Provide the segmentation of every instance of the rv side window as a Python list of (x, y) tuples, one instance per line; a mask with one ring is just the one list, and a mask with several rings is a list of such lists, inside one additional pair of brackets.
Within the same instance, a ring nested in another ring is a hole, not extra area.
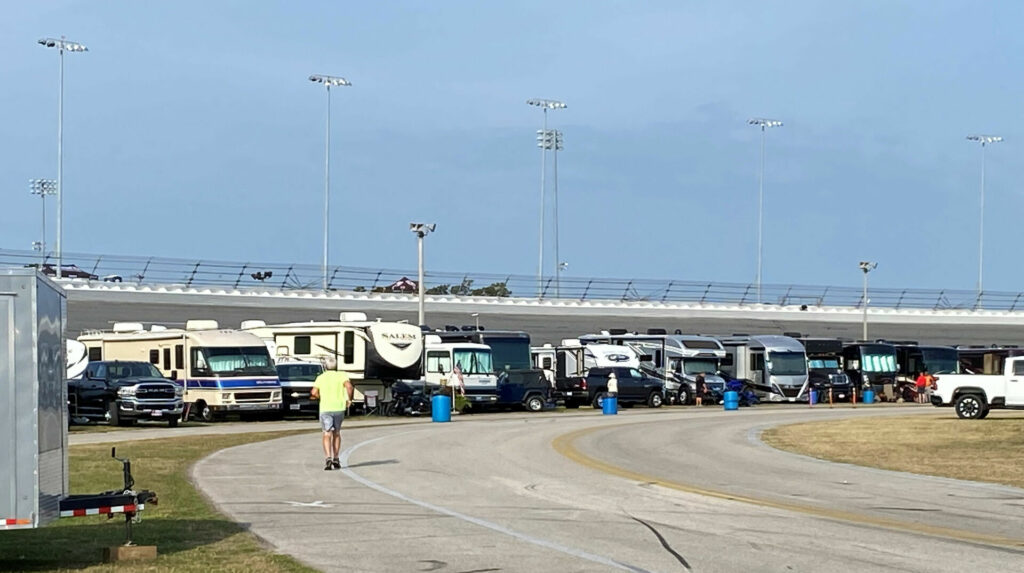
[(88, 361), (98, 361), (102, 360), (102, 351), (101, 347), (92, 347), (88, 349)]
[(751, 353), (751, 371), (764, 371), (764, 354), (760, 353)]
[(350, 330), (344, 333), (343, 344), (344, 363), (349, 364), (354, 364), (354, 332)]
[(170, 348), (163, 348), (163, 360), (164, 370), (171, 370), (171, 352)]
[(1015, 361), (1014, 364), (1013, 372), (1015, 376), (1024, 375), (1024, 361)]
[(159, 365), (160, 361), (159, 350), (155, 349), (151, 349), (149, 353), (149, 362), (155, 365)]
[(547, 356), (549, 357), (544, 357), (542, 361), (542, 368), (550, 370), (552, 367), (552, 362), (551, 357)]
[(183, 345), (175, 345), (175, 369), (184, 369), (184, 349)]
[(195, 375), (209, 375), (209, 370), (205, 358), (200, 349), (196, 348), (192, 348), (190, 353), (192, 374)]
[(307, 355), (311, 354), (311, 336), (296, 336), (294, 339), (294, 347), (296, 355)]
[(430, 373), (437, 373), (441, 371), (447, 373), (451, 371), (451, 360), (447, 352), (438, 352), (428, 352), (426, 370)]

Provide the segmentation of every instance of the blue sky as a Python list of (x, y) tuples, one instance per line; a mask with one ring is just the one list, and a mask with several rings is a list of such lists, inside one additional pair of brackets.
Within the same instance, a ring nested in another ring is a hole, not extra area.
[(428, 262), (434, 270), (534, 274), (537, 268), (540, 156), (534, 140), (542, 115), (526, 98), (560, 98), (570, 107), (550, 114), (550, 126), (564, 131), (566, 148), (559, 156), (561, 252), (572, 276), (644, 277), (745, 282), (755, 278), (759, 133), (745, 122), (751, 115), (782, 119), (786, 125), (767, 133), (764, 282), (860, 285), (859, 259), (879, 261), (872, 285), (973, 289), (977, 279), (980, 148), (964, 140), (968, 133), (997, 133), (1007, 140), (987, 149), (985, 285), (989, 290), (1018, 290), (1022, 277), (1010, 259), (1020, 241), (1024, 81), (1023, 3), (1015, 2), (874, 1), (594, 2), (29, 2), (5, 4), (0, 22), (0, 190), (0, 248), (25, 249), (39, 236), (39, 199), (28, 194), (28, 178), (56, 177), (57, 54), (35, 44), (39, 37), (64, 35), (89, 46), (90, 52), (65, 57), (65, 251), (318, 264), (321, 254), (325, 95), (305, 78), (314, 73), (344, 76), (355, 85), (332, 91), (332, 264), (414, 269), (416, 244), (406, 225), (412, 220), (436, 221), (439, 230), (428, 239)]

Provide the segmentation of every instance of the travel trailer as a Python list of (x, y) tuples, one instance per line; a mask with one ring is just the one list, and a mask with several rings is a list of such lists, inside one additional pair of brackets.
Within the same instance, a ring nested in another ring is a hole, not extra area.
[(155, 366), (165, 377), (182, 382), (185, 386), (184, 398), (189, 412), (208, 422), (229, 412), (280, 412), (282, 401), (281, 388), (274, 365), (267, 348), (259, 338), (250, 333), (220, 328), (216, 320), (188, 320), (184, 329), (168, 328), (154, 324), (149, 331), (140, 323), (119, 322), (114, 324), (112, 331), (86, 331), (77, 339), (86, 346), (89, 361), (112, 360), (145, 361)]
[(723, 370), (735, 378), (749, 381), (759, 396), (770, 401), (806, 401), (808, 397), (808, 382), (807, 357), (803, 345), (797, 340), (788, 336), (770, 335), (732, 335), (718, 338), (725, 348), (727, 355), (722, 364)]
[(585, 345), (578, 339), (564, 339), (558, 347), (548, 344), (530, 349), (534, 366), (544, 371), (545, 377), (555, 390), (555, 398), (562, 401), (567, 408), (574, 408), (590, 403), (586, 377), (590, 369), (602, 367), (610, 368), (621, 367), (640, 369), (640, 357), (631, 347), (618, 345), (594, 343)]
[(355, 403), (365, 403), (364, 391), (376, 391), (385, 402), (391, 398), (386, 394), (395, 380), (420, 379), (423, 348), (423, 337), (419, 327), (399, 322), (369, 321), (364, 313), (346, 312), (340, 314), (338, 320), (311, 321), (269, 325), (261, 320), (246, 320), (241, 323), (241, 330), (256, 336), (263, 341), (274, 356), (288, 356), (307, 361), (320, 361), (329, 355), (337, 358), (337, 370), (347, 372), (356, 388)]

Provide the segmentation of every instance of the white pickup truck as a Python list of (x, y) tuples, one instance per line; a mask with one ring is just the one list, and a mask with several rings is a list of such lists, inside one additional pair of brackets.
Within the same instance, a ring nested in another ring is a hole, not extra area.
[(974, 375), (970, 374), (944, 375), (937, 377), (932, 389), (931, 401), (934, 406), (944, 407), (953, 406), (959, 418), (972, 419), (981, 419), (986, 417), (992, 408), (1024, 409), (1024, 356), (1006, 358), (1003, 375)]

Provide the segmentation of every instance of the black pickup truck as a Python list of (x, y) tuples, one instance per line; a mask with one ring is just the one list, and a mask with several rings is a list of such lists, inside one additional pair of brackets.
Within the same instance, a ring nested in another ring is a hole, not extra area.
[(121, 361), (97, 361), (88, 364), (82, 378), (68, 380), (68, 405), (70, 418), (74, 421), (107, 421), (113, 425), (131, 425), (141, 419), (166, 420), (171, 428), (177, 426), (183, 410), (183, 386), (174, 381), (164, 378), (154, 366), (147, 362)]
[(654, 408), (661, 407), (664, 402), (664, 383), (659, 379), (648, 377), (636, 368), (622, 367), (597, 367), (591, 369), (586, 373), (585, 380), (586, 387), (581, 390), (587, 391), (587, 399), (593, 407), (599, 408), (603, 399), (607, 392), (607, 386), (610, 373), (614, 371), (616, 375), (618, 390), (618, 402), (623, 405), (644, 404)]

